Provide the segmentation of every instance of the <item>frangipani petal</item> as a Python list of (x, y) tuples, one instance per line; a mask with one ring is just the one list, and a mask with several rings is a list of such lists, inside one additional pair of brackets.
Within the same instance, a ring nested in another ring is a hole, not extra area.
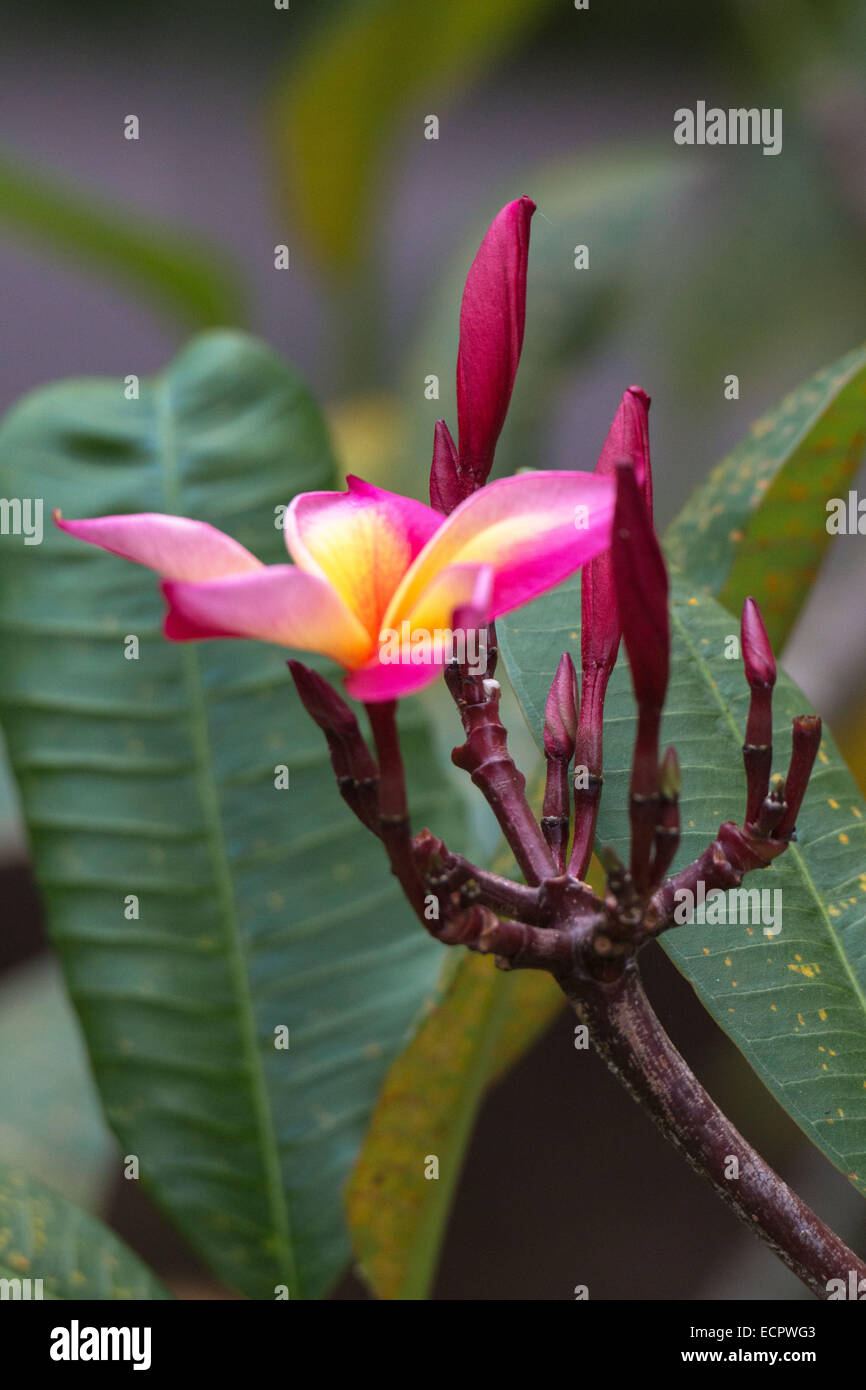
[(425, 591), (419, 604), (397, 629), (384, 629), (376, 654), (365, 666), (349, 675), (346, 684), (349, 695), (364, 701), (381, 701), (399, 698), (432, 682), (446, 663), (454, 659), (474, 661), (481, 650), (479, 628), (485, 633), (492, 593), (493, 572), (490, 566), (458, 565), (440, 573)]
[(202, 582), (165, 581), (162, 587), (170, 606), (165, 622), (165, 636), (176, 641), (226, 637), (251, 638), (323, 654), (350, 668), (367, 661), (372, 647), (367, 634), (333, 588), (324, 580), (291, 565), (276, 565), (250, 573)]
[(185, 580), (205, 580), (264, 569), (262, 563), (234, 539), (209, 524), (178, 516), (149, 513), (110, 516), (73, 521), (65, 520), (57, 509), (54, 514), (55, 525), (66, 532), (121, 557), (153, 569), (166, 579)]
[(420, 597), (407, 616), (412, 630), (419, 629), (429, 631), (451, 628), (459, 621), (460, 627), (485, 624), (491, 620), (495, 573), (492, 565), (463, 563), (450, 566), (438, 573), (429, 585), (425, 587)]
[(477, 491), (452, 512), (415, 561), (389, 606), (381, 626), (396, 627), (417, 605), (439, 572), (455, 565), (490, 565), (493, 572), (493, 589), (489, 615), (491, 619), (525, 603), (559, 583), (609, 545), (615, 496), (614, 484), (610, 479), (577, 472), (535, 472), (499, 480)]
[(289, 553), (301, 569), (329, 580), (375, 642), (389, 601), (415, 557), (444, 520), (441, 515), (426, 505), (348, 477), (348, 493), (324, 492), (302, 494), (294, 500), (286, 513), (285, 534)]

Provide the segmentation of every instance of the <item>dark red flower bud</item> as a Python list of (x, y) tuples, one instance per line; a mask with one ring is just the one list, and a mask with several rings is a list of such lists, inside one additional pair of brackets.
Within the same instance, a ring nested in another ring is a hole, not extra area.
[(776, 679), (776, 668), (774, 656), (761, 613), (757, 603), (752, 597), (747, 597), (744, 604), (741, 623), (741, 648), (747, 682), (752, 690), (757, 686), (774, 686)]
[(321, 730), (343, 737), (353, 734), (359, 727), (355, 714), (347, 703), (319, 673), (297, 660), (290, 659), (287, 663), (304, 708)]
[(434, 433), (434, 443), (430, 477), (430, 502), (432, 507), (447, 516), (463, 500), (458, 473), (458, 461), (457, 450), (446, 422), (441, 419), (436, 422)]
[(340, 792), (349, 807), (365, 825), (379, 833), (378, 769), (360, 730), (357, 719), (351, 708), (320, 674), (293, 658), (287, 664), (304, 708), (324, 734)]
[[(581, 705), (574, 765), (585, 767), (590, 775), (588, 785), (575, 786), (575, 832), (569, 871), (582, 878), (589, 864), (599, 808), (603, 754), (603, 711), (608, 682), (616, 660), (622, 633), (614, 580), (612, 551), (608, 549), (585, 566), (581, 578)], [(625, 391), (609, 430), (595, 470), (603, 476), (614, 476), (618, 462), (631, 462), (650, 512), (652, 504), (652, 486), (648, 431), (649, 396), (634, 385)]]
[(551, 757), (569, 763), (574, 751), (577, 722), (577, 701), (576, 676), (571, 656), (565, 652), (560, 660), (546, 700), (543, 736), (545, 752)]
[(660, 546), (633, 468), (627, 464), (617, 464), (617, 499), (614, 517), (611, 550), (618, 611), (638, 705), (661, 711), (669, 674), (670, 636), (668, 612), (668, 577)]
[(525, 326), (526, 280), (531, 219), (536, 207), (529, 197), (522, 197), (503, 208), (489, 227), (467, 277), (460, 312), (460, 337), (457, 366), (457, 402), (460, 475), (464, 498), (483, 485), (490, 473), (496, 445), (506, 416), (522, 347)]

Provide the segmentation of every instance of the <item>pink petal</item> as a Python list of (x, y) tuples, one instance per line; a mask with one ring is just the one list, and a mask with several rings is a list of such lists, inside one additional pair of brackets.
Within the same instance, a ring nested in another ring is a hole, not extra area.
[(442, 516), (428, 506), (349, 477), (347, 493), (323, 492), (302, 494), (295, 499), (286, 514), (285, 533), (289, 553), (301, 569), (329, 580), (375, 642), (387, 605), (411, 563), (442, 522)]
[(489, 618), (495, 618), (553, 588), (609, 545), (615, 496), (612, 480), (579, 472), (535, 472), (499, 480), (477, 491), (452, 512), (415, 561), (389, 607), (382, 626), (395, 627), (419, 605), (425, 590), (441, 571), (455, 565), (490, 565), (494, 574)]
[(289, 565), (263, 567), (256, 572), (200, 582), (165, 581), (162, 587), (170, 606), (165, 622), (165, 636), (176, 641), (229, 637), (251, 638), (327, 655), (347, 667), (359, 666), (369, 657), (371, 645), (366, 633), (327, 581)]
[(131, 514), (72, 521), (64, 520), (58, 509), (54, 514), (55, 525), (66, 532), (121, 557), (153, 569), (166, 579), (187, 580), (203, 580), (263, 569), (262, 563), (234, 539), (209, 524), (181, 517), (156, 513)]
[[(423, 687), (435, 679), (446, 662), (466, 654), (473, 662), (481, 653), (479, 642), (485, 640), (492, 589), (492, 571), (489, 566), (458, 565), (439, 573), (422, 597), (422, 601), (395, 631), (397, 652), (389, 652), (384, 641), (368, 664), (347, 676), (346, 686), (350, 695), (367, 703), (399, 698)], [(426, 650), (413, 645), (411, 637), (426, 633), (429, 639)]]
[(507, 413), (523, 341), (525, 321), (526, 281), (530, 223), (536, 205), (525, 196), (505, 206), (489, 227), (467, 277), (460, 313), (460, 337), (457, 366), (457, 403), (460, 470), (464, 480), (464, 496), (487, 481), (496, 445)]

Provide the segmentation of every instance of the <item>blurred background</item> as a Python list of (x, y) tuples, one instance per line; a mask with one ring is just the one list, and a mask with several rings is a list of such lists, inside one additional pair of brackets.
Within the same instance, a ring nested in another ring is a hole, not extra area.
[[(247, 0), (44, 0), (37, 10), (0, 2), (0, 281), (5, 345), (0, 360), (0, 410), (34, 387), (65, 376), (148, 374), (162, 367), (194, 330), (220, 323), (248, 327), (293, 361), (326, 404), (344, 466), (384, 485), (424, 498), (434, 419), (456, 420), (453, 385), (461, 284), (484, 229), (503, 202), (527, 192), (535, 199), (524, 355), (496, 466), (592, 467), (623, 388), (634, 381), (649, 390), (658, 520), (664, 526), (708, 470), (779, 397), (866, 337), (866, 10), (854, 0), (723, 0), (697, 9), (685, 0), (609, 0), (579, 12), (569, 0), (293, 1), (289, 10)], [(573, 1052), (571, 1022), (564, 1016), (487, 1098), (449, 1227), (436, 1296), (443, 1299), (568, 1299), (584, 1283), (593, 1298), (806, 1298), (800, 1283), (750, 1238), (657, 1135), (594, 1057)], [(102, 1213), (182, 1295), (221, 1296), (120, 1170), (100, 1120), (76, 1027), (46, 946), (12, 787), (0, 776), (0, 1151)], [(646, 963), (651, 994), (669, 1030), (723, 1108), (824, 1219), (855, 1245), (866, 1235), (862, 1201), (779, 1110), (659, 949)], [(866, 780), (866, 662), (861, 597), (866, 569), (859, 537), (838, 537), (783, 662), (829, 720), (862, 783)], [(698, 149), (673, 144), (674, 110), (704, 100), (710, 105), (783, 108), (783, 153), (765, 158), (759, 147)], [(367, 1296), (349, 1273), (336, 1297)], [(589, 247), (589, 269), (574, 269), (575, 246)], [(725, 399), (724, 378), (739, 376), (739, 400)], [(288, 247), (289, 270), (274, 269), (276, 246)], [(428, 116), (438, 117), (438, 139), (425, 139)]]

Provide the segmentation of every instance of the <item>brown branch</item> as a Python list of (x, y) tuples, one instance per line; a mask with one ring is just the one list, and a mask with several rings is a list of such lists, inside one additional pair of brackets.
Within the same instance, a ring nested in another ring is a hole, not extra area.
[(497, 913), (537, 925), (540, 909), (539, 890), (478, 867), (463, 857), (448, 850), (444, 843), (425, 829), (413, 841), (416, 863), (420, 873), (433, 890), (448, 893), (460, 892), (463, 903), (475, 902)]
[(537, 884), (557, 871), (553, 856), (527, 798), (525, 779), (514, 763), (507, 746), (507, 733), (499, 718), (500, 685), (493, 677), (498, 656), (492, 625), (489, 630), (487, 670), (483, 676), (471, 675), (455, 662), (445, 670), (446, 684), (457, 706), (466, 736), (466, 742), (452, 751), (452, 762), (467, 772), (490, 805), (516, 860), (528, 883)]
[[(595, 1047), (636, 1100), (697, 1172), (707, 1179), (738, 1218), (769, 1245), (781, 1260), (819, 1297), (828, 1298), (827, 1282), (834, 1277), (848, 1280), (849, 1270), (866, 1279), (866, 1264), (847, 1247), (784, 1182), (741, 1135), (704, 1090), (666, 1034), (645, 995), (633, 961), (614, 984), (595, 983), (583, 974), (560, 983), (581, 1021), (587, 1025)], [(738, 1177), (730, 1176), (735, 1158)]]

